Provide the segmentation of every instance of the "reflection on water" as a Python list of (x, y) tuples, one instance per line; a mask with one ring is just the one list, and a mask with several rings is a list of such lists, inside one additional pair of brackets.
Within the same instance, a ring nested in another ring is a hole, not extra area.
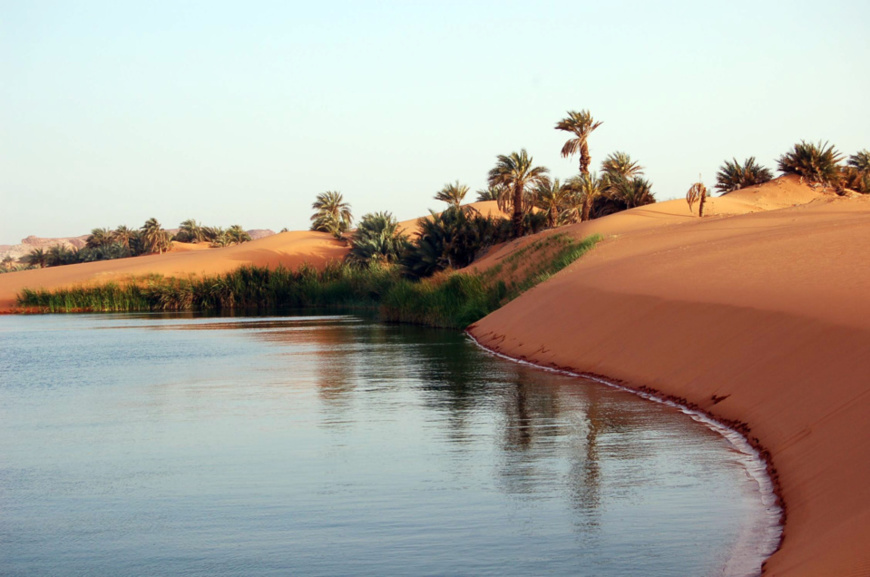
[(355, 316), (238, 318), (111, 315), (0, 318), (0, 562), (4, 574), (281, 574), (332, 575), (437, 574), (694, 575), (719, 574), (735, 543), (744, 539), (759, 506), (757, 492), (723, 439), (678, 412), (599, 385), (506, 362), (482, 352), (457, 333), (374, 323)]

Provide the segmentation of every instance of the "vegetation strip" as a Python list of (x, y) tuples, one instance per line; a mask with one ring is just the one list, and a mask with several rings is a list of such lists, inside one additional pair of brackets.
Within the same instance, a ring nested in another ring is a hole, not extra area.
[[(183, 279), (152, 276), (122, 284), (112, 283), (91, 287), (79, 287), (52, 291), (24, 289), (18, 297), (19, 306), (47, 312), (105, 312), (265, 310), (284, 308), (327, 308), (332, 307), (379, 308), (383, 320), (452, 328), (464, 328), (561, 270), (595, 246), (601, 237), (593, 236), (581, 241), (563, 233), (549, 235), (515, 252), (496, 266), (482, 273), (453, 272), (422, 280), (405, 278), (399, 266), (377, 264), (361, 267), (345, 263), (331, 263), (322, 272), (305, 265), (294, 271), (279, 267), (275, 269), (247, 266), (221, 276)], [(519, 266), (527, 261), (535, 264), (525, 267)]]

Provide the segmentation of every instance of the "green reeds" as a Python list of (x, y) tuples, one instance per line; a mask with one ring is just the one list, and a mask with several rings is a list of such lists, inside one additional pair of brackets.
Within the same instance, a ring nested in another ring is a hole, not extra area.
[[(579, 241), (565, 234), (555, 234), (540, 240), (518, 251), (491, 269), (479, 274), (455, 273), (440, 279), (428, 279), (418, 282), (402, 281), (396, 284), (383, 300), (380, 312), (384, 320), (450, 328), (464, 328), (477, 321), (569, 265), (592, 248), (602, 239), (598, 235)], [(535, 262), (516, 277), (505, 280), (498, 278), (506, 265), (512, 274), (518, 270), (520, 261)]]
[(455, 273), (436, 279), (413, 281), (402, 278), (400, 268), (396, 266), (355, 267), (340, 263), (331, 263), (321, 271), (305, 265), (294, 271), (282, 267), (274, 268), (246, 266), (220, 276), (182, 279), (153, 276), (134, 280), (122, 285), (114, 283), (93, 287), (79, 287), (54, 291), (24, 289), (18, 296), (18, 306), (50, 312), (110, 312), (271, 310), (283, 308), (379, 308), (384, 320), (453, 328), (464, 328), (568, 265), (594, 246), (600, 237), (590, 237), (580, 242), (562, 233), (535, 242), (502, 262), (515, 269), (521, 259), (536, 262), (534, 266), (525, 268), (521, 278), (512, 278), (507, 281), (496, 278), (502, 270), (502, 264), (481, 274)]

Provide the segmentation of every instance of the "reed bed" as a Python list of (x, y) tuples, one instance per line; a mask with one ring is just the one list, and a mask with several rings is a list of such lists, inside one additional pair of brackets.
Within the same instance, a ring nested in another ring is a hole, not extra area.
[[(451, 273), (420, 281), (407, 280), (398, 266), (357, 267), (342, 263), (331, 263), (322, 271), (304, 265), (298, 269), (245, 266), (229, 273), (212, 277), (169, 278), (157, 276), (134, 279), (124, 284), (112, 283), (97, 286), (77, 287), (52, 291), (24, 289), (17, 299), (20, 307), (47, 312), (240, 311), (260, 311), (293, 308), (321, 309), (336, 308), (379, 309), (383, 320), (452, 328), (466, 327), (566, 266), (592, 248), (600, 238), (592, 237), (579, 241), (563, 234), (547, 237), (514, 254), (500, 265), (483, 273)], [(502, 267), (529, 260), (534, 253), (535, 267), (515, 268), (505, 275)]]

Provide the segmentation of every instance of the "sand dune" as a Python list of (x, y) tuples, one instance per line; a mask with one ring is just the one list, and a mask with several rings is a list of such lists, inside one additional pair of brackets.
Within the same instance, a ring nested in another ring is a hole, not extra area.
[[(870, 197), (844, 198), (801, 184), (797, 178), (780, 178), (770, 183), (709, 200), (704, 220), (690, 214), (684, 200), (664, 202), (541, 234), (568, 233), (580, 238), (599, 233), (605, 239), (580, 261), (479, 322), (470, 330), (483, 344), (508, 355), (542, 364), (598, 374), (687, 400), (723, 420), (746, 423), (749, 437), (771, 452), (788, 515), (783, 546), (770, 560), (765, 574), (791, 576), (870, 575), (870, 342), (870, 218)], [(317, 267), (348, 252), (343, 244), (320, 232), (285, 233), (232, 248), (185, 252), (0, 275), (0, 308), (9, 307), (20, 288), (52, 288), (156, 273), (165, 275), (216, 274), (247, 264), (296, 266), (306, 261)], [(533, 239), (525, 238), (493, 249), (472, 268), (490, 267)], [(405, 221), (405, 228), (412, 231), (417, 221)], [(491, 211), (496, 203), (480, 203)]]
[(8, 273), (0, 275), (0, 311), (14, 307), (16, 295), (24, 288), (47, 289), (125, 280), (130, 278), (156, 274), (167, 276), (187, 277), (191, 275), (213, 275), (231, 271), (243, 265), (252, 265), (275, 267), (282, 265), (289, 268), (296, 268), (305, 262), (316, 267), (323, 267), (329, 260), (341, 260), (349, 250), (346, 244), (333, 238), (330, 234), (310, 231), (299, 231), (276, 234), (240, 245), (222, 248), (208, 248), (206, 244), (189, 245), (177, 244), (174, 251), (160, 255), (152, 255)]
[[(502, 353), (547, 365), (599, 374), (688, 400), (722, 419), (747, 423), (752, 437), (771, 452), (788, 513), (783, 546), (768, 562), (766, 575), (870, 575), (870, 369), (870, 267), (864, 266), (870, 256), (870, 198), (839, 199), (786, 178), (713, 200), (712, 218), (688, 217), (684, 201), (666, 202), (563, 229), (581, 238), (596, 232), (607, 239), (580, 261), (478, 323), (471, 331), (482, 343)], [(494, 263), (514, 249), (507, 245), (486, 258)]]

